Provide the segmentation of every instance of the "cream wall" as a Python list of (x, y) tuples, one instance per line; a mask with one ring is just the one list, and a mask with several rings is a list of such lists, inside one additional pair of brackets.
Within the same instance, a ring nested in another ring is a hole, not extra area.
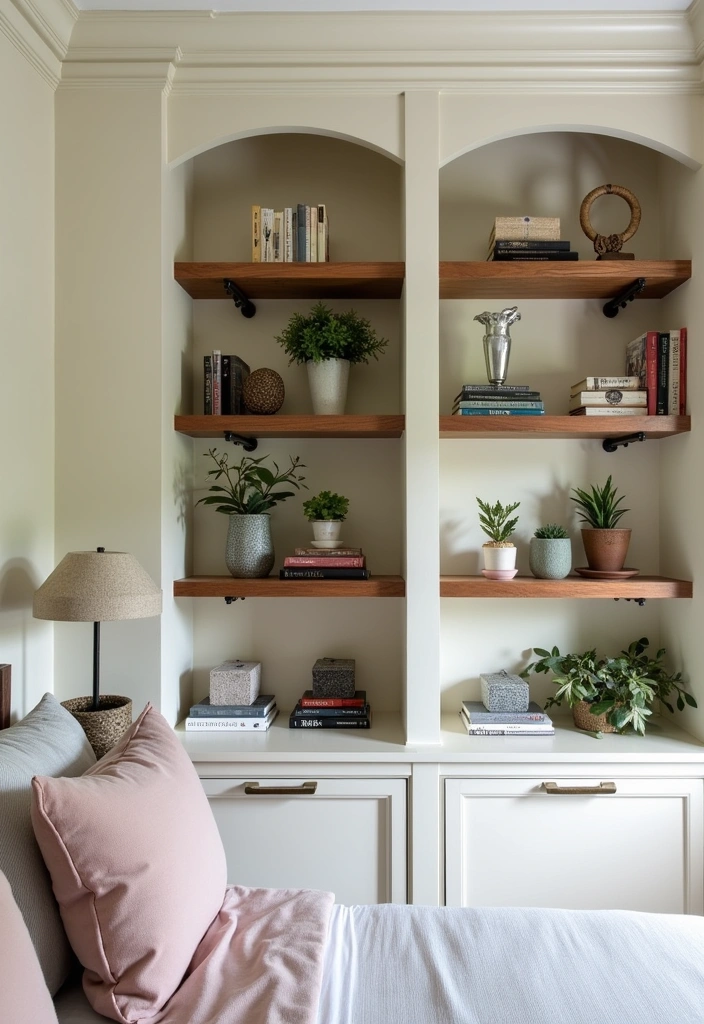
[(53, 84), (38, 70), (23, 34), (30, 35), (9, 2), (0, 0), (0, 123), (0, 239), (0, 530), (0, 661), (13, 665), (13, 712), (22, 717), (52, 685), (53, 665), (53, 625), (32, 619), (32, 592), (54, 568), (54, 134)]

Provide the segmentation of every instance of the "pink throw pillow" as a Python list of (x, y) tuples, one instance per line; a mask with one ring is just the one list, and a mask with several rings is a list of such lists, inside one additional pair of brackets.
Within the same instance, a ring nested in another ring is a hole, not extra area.
[(34, 1024), (58, 1024), (50, 993), (46, 985), (40, 964), (25, 923), (15, 902), (7, 879), (0, 873), (0, 968), (0, 1021), (7, 1022), (30, 1021)]
[(226, 887), (225, 853), (211, 809), (192, 763), (167, 721), (149, 703), (115, 748), (79, 778), (33, 778), (32, 821), (39, 846), (49, 870), (68, 938), (85, 971), (83, 985), (93, 1009), (124, 1024), (145, 1020), (158, 1013), (180, 985), (199, 942), (220, 910)]

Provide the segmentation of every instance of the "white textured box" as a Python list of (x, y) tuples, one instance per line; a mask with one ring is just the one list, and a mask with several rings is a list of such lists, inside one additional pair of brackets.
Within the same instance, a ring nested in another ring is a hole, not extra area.
[(254, 702), (260, 693), (261, 663), (238, 661), (233, 660), (222, 663), (210, 671), (210, 704), (215, 705), (248, 705)]
[(529, 687), (527, 682), (519, 676), (502, 671), (498, 673), (480, 675), (481, 691), (482, 702), (487, 710), (494, 713), (503, 712), (519, 713), (528, 711), (529, 699)]

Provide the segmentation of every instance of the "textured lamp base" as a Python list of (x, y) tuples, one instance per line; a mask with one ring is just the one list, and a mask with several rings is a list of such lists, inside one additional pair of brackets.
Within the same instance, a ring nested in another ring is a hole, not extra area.
[(128, 698), (116, 695), (100, 695), (98, 711), (92, 709), (92, 696), (73, 698), (60, 703), (74, 716), (82, 727), (97, 758), (101, 758), (105, 754), (115, 745), (132, 722), (132, 701)]

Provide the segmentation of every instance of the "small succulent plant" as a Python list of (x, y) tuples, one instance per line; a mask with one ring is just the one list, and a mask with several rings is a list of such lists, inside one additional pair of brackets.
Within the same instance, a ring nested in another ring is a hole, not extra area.
[(534, 535), (536, 538), (545, 539), (568, 539), (568, 534), (564, 527), (557, 524), (550, 523), (536, 529)]
[(509, 520), (509, 516), (519, 507), (520, 501), (504, 507), (498, 500), (493, 506), (476, 497), (480, 511), (479, 518), (483, 532), (489, 536), (494, 544), (507, 544), (507, 546), (514, 546), (507, 540), (514, 532), (518, 521), (518, 517)]

